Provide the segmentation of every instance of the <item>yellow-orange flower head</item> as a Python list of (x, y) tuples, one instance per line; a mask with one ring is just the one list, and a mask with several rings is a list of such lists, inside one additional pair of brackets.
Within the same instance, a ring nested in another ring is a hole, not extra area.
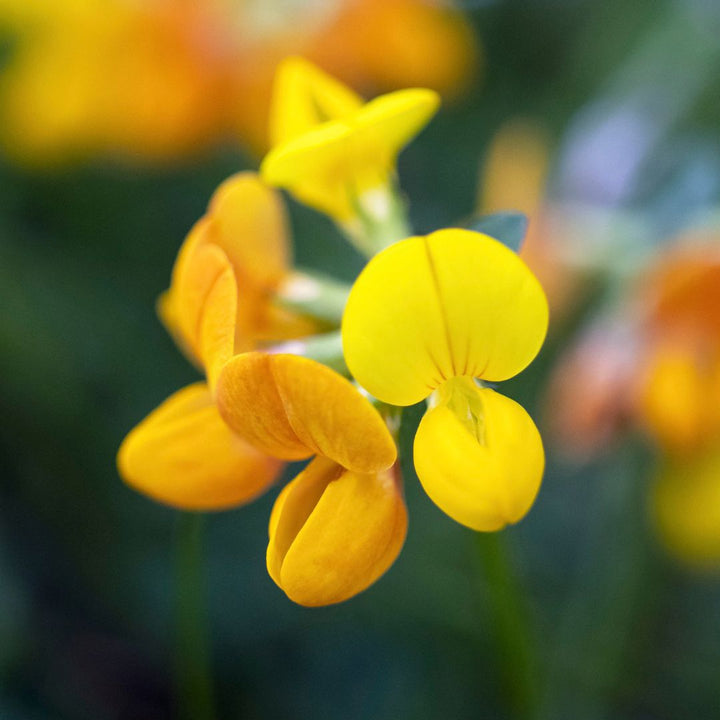
[(411, 405), (431, 396), (431, 407), (421, 422), (414, 443), (415, 468), (424, 487), (436, 504), (454, 519), (477, 530), (492, 531), (519, 520), (529, 509), (538, 491), (544, 467), (543, 445), (534, 423), (520, 405), (489, 388), (478, 386), (474, 379), (497, 382), (514, 376), (530, 363), (541, 347), (548, 325), (548, 306), (539, 282), (515, 253), (488, 236), (466, 230), (445, 229), (424, 237), (412, 237), (399, 242), (375, 256), (360, 275), (350, 293), (342, 325), (344, 354), (351, 373), (373, 396), (392, 405)]

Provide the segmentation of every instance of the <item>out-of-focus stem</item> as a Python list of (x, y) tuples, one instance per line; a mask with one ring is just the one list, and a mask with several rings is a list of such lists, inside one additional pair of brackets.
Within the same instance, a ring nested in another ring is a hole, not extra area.
[(358, 250), (369, 258), (398, 241), (412, 235), (405, 202), (393, 182), (368, 192), (356, 199), (356, 215), (351, 219), (339, 225), (350, 241)]
[(528, 719), (537, 717), (539, 709), (538, 667), (535, 655), (535, 640), (528, 614), (528, 607), (514, 569), (506, 534), (496, 531), (495, 533), (478, 533), (476, 537), (477, 556), (486, 581), (484, 586), (487, 592), (491, 625), (505, 698), (509, 708), (509, 717)]
[(323, 334), (311, 336), (274, 345), (266, 349), (272, 354), (285, 353), (307, 357), (328, 366), (342, 375), (349, 375), (343, 354), (340, 330)]
[(316, 272), (307, 270), (296, 270), (281, 284), (275, 295), (275, 300), (283, 306), (295, 312), (321, 321), (336, 328), (340, 324), (349, 292), (350, 286), (342, 282)]
[(177, 695), (180, 717), (186, 720), (215, 720), (213, 691), (210, 668), (210, 654), (203, 568), (203, 537), (204, 515), (197, 513), (182, 513), (178, 521), (177, 544)]

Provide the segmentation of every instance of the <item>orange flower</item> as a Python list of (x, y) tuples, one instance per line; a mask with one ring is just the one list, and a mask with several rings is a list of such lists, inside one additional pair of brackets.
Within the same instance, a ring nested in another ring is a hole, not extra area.
[(270, 522), (267, 564), (271, 577), (295, 603), (313, 606), (340, 602), (364, 590), (389, 568), (403, 546), (407, 525), (407, 514), (398, 473), (392, 468), (397, 456), (395, 444), (381, 416), (347, 379), (315, 361), (293, 355), (253, 352), (236, 356), (223, 367), (216, 393), (221, 414), (234, 431), (263, 452), (292, 461), (317, 456), (281, 493), (275, 504)]
[(270, 298), (273, 290), (287, 272), (289, 251), (283, 209), (275, 192), (264, 186), (255, 175), (247, 173), (231, 177), (215, 192), (207, 215), (196, 225), (181, 248), (173, 273), (171, 287), (160, 299), (160, 314), (181, 346), (206, 374), (208, 384), (198, 383), (176, 393), (134, 429), (125, 440), (117, 456), (120, 473), (131, 486), (167, 504), (188, 509), (221, 509), (248, 501), (273, 483), (284, 463), (262, 453), (235, 434), (220, 417), (213, 392), (219, 372), (239, 348), (251, 347), (267, 333), (287, 331), (289, 325), (271, 311)]
[(355, 86), (389, 91), (400, 86), (423, 85), (454, 95), (471, 77), (478, 54), (471, 28), (457, 10), (424, 0), (342, 0), (332, 3), (239, 3), (235, 0), (161, 0), (151, 3), (129, 3), (122, 0), (3, 0), (0, 4), (0, 25), (7, 24), (19, 34), (18, 49), (4, 72), (1, 94), (3, 137), (6, 151), (21, 160), (45, 163), (85, 154), (106, 153), (160, 160), (191, 152), (235, 133), (260, 155), (267, 149), (266, 129), (272, 82), (277, 65), (287, 55), (302, 54)]

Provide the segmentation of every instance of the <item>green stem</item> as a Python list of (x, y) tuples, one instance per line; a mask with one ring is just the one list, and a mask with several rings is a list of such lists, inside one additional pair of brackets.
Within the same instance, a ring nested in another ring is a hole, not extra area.
[(285, 353), (307, 357), (323, 364), (343, 375), (349, 375), (343, 354), (341, 332), (335, 331), (284, 342), (268, 347), (267, 351), (274, 354)]
[(518, 718), (532, 718), (537, 716), (539, 708), (538, 668), (534, 651), (534, 639), (528, 616), (528, 608), (514, 569), (506, 534), (496, 531), (495, 533), (478, 533), (476, 537), (477, 555), (486, 580), (485, 586), (503, 688), (512, 716)]
[(369, 258), (398, 241), (412, 235), (406, 204), (394, 182), (390, 182), (387, 186), (364, 196), (358, 196), (355, 209), (357, 214), (350, 221), (340, 224), (341, 229), (349, 240), (358, 250)]
[(295, 312), (321, 321), (333, 327), (339, 327), (350, 290), (350, 285), (311, 270), (295, 270), (281, 285), (276, 292), (275, 300), (283, 306)]
[(205, 602), (205, 582), (203, 570), (203, 534), (204, 516), (199, 513), (183, 513), (179, 515), (177, 538), (177, 671), (179, 716), (188, 720), (211, 720), (215, 717), (213, 693), (210, 669), (210, 651), (208, 637), (208, 623)]

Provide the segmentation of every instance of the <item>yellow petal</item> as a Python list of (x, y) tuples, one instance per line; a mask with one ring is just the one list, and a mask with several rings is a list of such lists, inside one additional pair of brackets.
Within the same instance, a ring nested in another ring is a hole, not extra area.
[(441, 388), (442, 403), (425, 414), (418, 429), (414, 444), (414, 462), (419, 479), (430, 498), (447, 514), (458, 522), (476, 530), (495, 531), (520, 520), (529, 510), (539, 489), (544, 468), (544, 453), (540, 436), (531, 418), (518, 403), (492, 390), (479, 388), (466, 378), (458, 378), (450, 381)]
[[(352, 195), (354, 186), (351, 146), (351, 129), (345, 124), (337, 121), (324, 123), (296, 138), (273, 148), (261, 162), (261, 175), (268, 184), (288, 189), (300, 201), (339, 220), (347, 219), (353, 215)], [(377, 182), (382, 183), (386, 179), (381, 173)]]
[(404, 542), (407, 528), (407, 514), (399, 483), (392, 469), (372, 474), (353, 473), (324, 458), (316, 458), (278, 497), (271, 522), (267, 559), (269, 574), (292, 600), (305, 606), (318, 606), (341, 602), (361, 592), (378, 579), (395, 560)]
[(291, 264), (287, 218), (282, 201), (277, 192), (265, 185), (255, 173), (243, 172), (232, 176), (222, 183), (214, 193), (207, 212), (212, 226), (208, 239), (221, 247), (227, 255), (242, 287), (246, 282), (259, 289), (273, 289), (283, 278)]
[(356, 155), (354, 162), (359, 165), (371, 159), (373, 163), (383, 164), (390, 171), (399, 151), (413, 139), (425, 126), (438, 110), (440, 103), (439, 95), (432, 90), (420, 88), (410, 88), (382, 95), (367, 103), (356, 115), (353, 122), (354, 151)]
[(540, 129), (529, 121), (515, 120), (504, 125), (493, 139), (487, 156), (477, 206), (485, 212), (494, 212), (512, 210), (520, 211), (533, 218), (540, 207), (542, 202), (549, 157), (548, 141)]
[(708, 452), (675, 462), (669, 462), (662, 468), (652, 495), (652, 505), (658, 530), (663, 541), (670, 551), (684, 561), (700, 565), (717, 565), (720, 561), (720, 454), (716, 446)]
[(272, 484), (283, 467), (280, 461), (262, 454), (233, 434), (221, 418), (206, 385), (199, 383), (184, 388), (170, 397), (127, 435), (119, 451), (117, 460), (120, 475), (130, 486), (160, 502), (179, 508), (191, 510), (216, 510), (232, 507), (248, 502)]
[(381, 416), (350, 382), (325, 366), (310, 359), (292, 355), (253, 352), (236, 356), (222, 368), (217, 387), (217, 399), (221, 413), (230, 427), (252, 444), (267, 453), (285, 459), (302, 459), (314, 454), (321, 454), (356, 472), (372, 472), (390, 467), (396, 459), (395, 445)]
[(439, 99), (434, 91), (422, 89), (409, 89), (381, 96), (341, 120), (329, 121), (273, 148), (263, 161), (261, 171), (263, 179), (271, 185), (287, 188), (300, 200), (340, 221), (346, 221), (354, 215), (363, 195), (386, 185), (398, 153), (422, 128), (437, 110)]
[(375, 256), (359, 276), (350, 293), (342, 324), (343, 345), (346, 361), (353, 376), (374, 396), (390, 404), (409, 405), (421, 400), (448, 378), (464, 374), (496, 382), (511, 377), (526, 367), (537, 354), (546, 334), (548, 319), (547, 301), (539, 282), (517, 255), (494, 239), (468, 230), (445, 229), (424, 237), (413, 237), (399, 242)]
[(352, 90), (313, 64), (299, 57), (290, 57), (283, 61), (276, 72), (270, 116), (270, 139), (273, 146), (289, 141), (326, 121), (340, 119), (358, 110), (362, 105), (362, 99)]

